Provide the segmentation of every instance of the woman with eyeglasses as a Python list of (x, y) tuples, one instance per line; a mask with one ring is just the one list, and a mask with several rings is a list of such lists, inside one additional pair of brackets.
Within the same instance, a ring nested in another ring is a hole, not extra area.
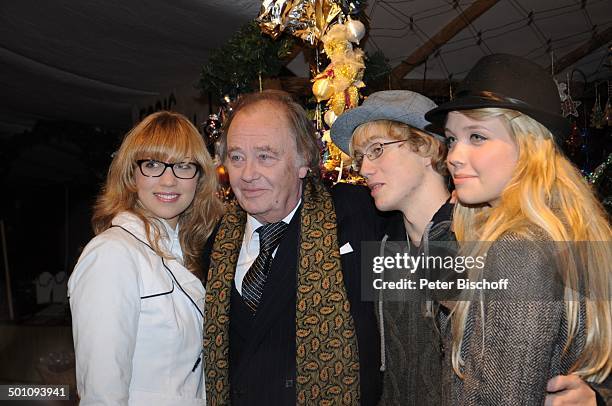
[(205, 394), (202, 357), (204, 288), (200, 280), (198, 260), (201, 250), (220, 216), (222, 207), (216, 196), (217, 181), (214, 165), (196, 128), (181, 114), (162, 111), (148, 116), (128, 133), (111, 163), (106, 182), (96, 204), (92, 221), (96, 236), (85, 248), (68, 282), (76, 360), (77, 390), (83, 405), (205, 405)]

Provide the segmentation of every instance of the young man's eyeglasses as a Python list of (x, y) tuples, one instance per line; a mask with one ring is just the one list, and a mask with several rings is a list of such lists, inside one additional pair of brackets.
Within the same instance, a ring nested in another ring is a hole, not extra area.
[(136, 160), (142, 175), (148, 177), (161, 177), (167, 168), (170, 167), (175, 177), (181, 179), (192, 179), (198, 174), (200, 167), (197, 163), (191, 162), (168, 163), (150, 159)]
[(382, 155), (384, 151), (384, 147), (390, 145), (398, 143), (406, 142), (408, 140), (398, 140), (394, 141), (380, 143), (373, 143), (366, 149), (364, 154), (359, 153), (355, 153), (353, 157), (353, 161), (352, 165), (355, 170), (359, 171), (362, 165), (364, 156), (367, 156), (370, 161), (372, 161), (378, 158)]

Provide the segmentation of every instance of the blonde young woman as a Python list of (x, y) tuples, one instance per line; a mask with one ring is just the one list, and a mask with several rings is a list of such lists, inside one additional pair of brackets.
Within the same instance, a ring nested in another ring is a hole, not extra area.
[(612, 326), (610, 265), (612, 261), (610, 226), (600, 205), (579, 172), (560, 152), (559, 145), (570, 126), (559, 114), (560, 104), (556, 86), (546, 72), (537, 65), (516, 56), (498, 54), (482, 58), (468, 74), (459, 89), (455, 99), (427, 113), (427, 119), (444, 127), (449, 149), (447, 163), (455, 184), (459, 201), (455, 209), (453, 229), (465, 255), (487, 255), (485, 268), (469, 270), (469, 279), (509, 280), (508, 290), (465, 291), (464, 300), (454, 303), (448, 337), (452, 353), (452, 402), (458, 404), (532, 405), (542, 404), (546, 390), (556, 390), (547, 380), (557, 374), (571, 374), (593, 383), (600, 383), (608, 376), (612, 367)]
[(221, 205), (216, 196), (216, 178), (213, 163), (197, 130), (184, 116), (170, 112), (158, 112), (147, 117), (127, 134), (111, 164), (106, 182), (96, 204), (92, 222), (96, 236), (85, 248), (69, 280), (69, 291), (76, 359), (77, 386), (82, 405), (202, 405), (206, 401), (202, 365), (203, 313), (204, 288), (198, 276), (200, 251), (221, 214)]

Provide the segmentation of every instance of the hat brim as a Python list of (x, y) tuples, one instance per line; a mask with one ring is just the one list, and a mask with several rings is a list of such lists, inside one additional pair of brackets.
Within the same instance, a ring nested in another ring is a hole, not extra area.
[(344, 153), (349, 154), (349, 148), (353, 133), (357, 127), (365, 123), (380, 120), (388, 120), (403, 123), (426, 132), (435, 137), (440, 137), (439, 135), (432, 132), (430, 123), (425, 119), (422, 111), (416, 112), (397, 111), (393, 108), (389, 106), (381, 105), (380, 108), (373, 108), (370, 106), (363, 105), (346, 111), (336, 119), (331, 128), (330, 133), (333, 143), (341, 149)]
[(527, 107), (503, 100), (498, 101), (475, 96), (466, 96), (457, 98), (441, 105), (429, 111), (425, 114), (425, 118), (439, 128), (444, 128), (447, 114), (453, 111), (470, 110), (484, 108), (504, 108), (519, 111), (529, 116), (547, 128), (552, 133), (559, 146), (571, 132), (571, 126), (568, 120), (560, 115), (547, 112)]

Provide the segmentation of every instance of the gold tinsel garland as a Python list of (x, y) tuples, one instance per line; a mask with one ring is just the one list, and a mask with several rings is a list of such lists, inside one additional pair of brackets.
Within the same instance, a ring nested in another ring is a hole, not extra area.
[[(264, 0), (257, 20), (263, 32), (275, 38), (285, 31), (319, 49), (321, 45), (330, 62), (326, 68), (314, 74), (312, 92), (319, 103), (326, 101), (325, 112), (319, 110), (317, 115), (320, 127), (322, 127), (321, 116), (329, 128), (338, 116), (346, 110), (357, 106), (360, 98), (360, 89), (364, 87), (363, 77), (365, 68), (364, 52), (357, 46), (365, 34), (365, 26), (358, 20), (354, 20), (342, 12), (342, 1), (332, 0)], [(327, 172), (339, 171), (337, 181), (359, 182), (360, 178), (349, 171), (350, 157), (344, 154), (332, 143), (327, 129), (322, 138), (327, 146), (323, 168)], [(346, 177), (342, 180), (345, 167)]]

